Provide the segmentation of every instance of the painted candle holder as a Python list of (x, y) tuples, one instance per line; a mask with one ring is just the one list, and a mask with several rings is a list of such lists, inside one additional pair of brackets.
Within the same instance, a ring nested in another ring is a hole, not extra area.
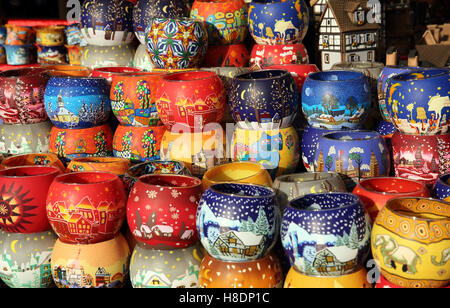
[(88, 44), (99, 46), (116, 46), (122, 44), (128, 44), (132, 42), (134, 35), (132, 19), (133, 3), (125, 0), (89, 0), (84, 2), (81, 8), (80, 23), (81, 31)]
[(252, 162), (232, 162), (234, 163), (225, 164), (214, 167), (206, 171), (202, 178), (203, 184), (203, 190), (207, 189), (211, 186), (215, 184), (230, 182), (248, 184), (254, 184), (263, 186), (272, 187), (273, 182), (271, 177), (267, 170), (260, 164)]
[(318, 72), (320, 71), (316, 65), (314, 64), (281, 64), (277, 65), (273, 65), (265, 67), (267, 69), (273, 69), (286, 70), (290, 72), (294, 79), (297, 85), (299, 93), (302, 93), (303, 86), (306, 79), (310, 73)]
[(442, 135), (424, 136), (403, 134), (399, 132), (393, 134), (391, 141), (395, 172), (395, 176), (419, 181), (426, 184), (430, 189), (434, 184), (440, 175), (450, 172), (450, 157), (449, 153), (450, 149), (450, 133)]
[(146, 29), (146, 34), (145, 43), (151, 60), (156, 67), (163, 68), (179, 69), (192, 68), (197, 68), (201, 67), (207, 52), (208, 40), (208, 36), (206, 28), (202, 21), (189, 18), (162, 18), (154, 17)]
[(121, 125), (139, 127), (145, 127), (158, 125), (159, 120), (159, 115), (156, 106), (156, 95), (155, 93), (158, 89), (165, 73), (141, 72), (138, 73), (130, 73), (113, 76), (110, 94), (111, 104), (113, 112)]
[(306, 47), (301, 43), (297, 43), (295, 44), (271, 45), (261, 45), (255, 44), (251, 49), (250, 55), (249, 66), (253, 69), (260, 69), (267, 68), (274, 65), (295, 64), (309, 64), (309, 56)]
[(83, 50), (83, 54), (81, 60), (81, 65), (92, 69), (104, 67), (124, 67), (133, 66), (134, 52), (135, 54), (134, 46), (131, 44), (123, 44), (116, 46), (104, 46), (88, 45), (84, 46)]
[(374, 224), (371, 237), (371, 246), (373, 256), (379, 266), (382, 275), (390, 282), (401, 287), (432, 288), (445, 287), (450, 280), (450, 273), (446, 264), (449, 255), (450, 239), (448, 235), (448, 227), (450, 223), (449, 203), (434, 199), (406, 197), (389, 200), (386, 205), (379, 213)]
[(151, 71), (154, 69), (154, 65), (151, 61), (149, 56), (147, 52), (146, 46), (143, 44), (141, 44), (137, 47), (133, 61), (134, 67), (147, 72)]
[(33, 43), (35, 40), (35, 33), (32, 28), (33, 27), (26, 26), (22, 26), (11, 24), (6, 24), (5, 26), (7, 30), (7, 34), (5, 44), (10, 45), (27, 45)]
[(110, 240), (93, 244), (77, 245), (65, 243), (58, 239), (54, 246), (51, 258), (51, 269), (54, 282), (58, 288), (119, 288), (124, 286), (128, 278), (129, 268), (130, 249), (123, 235), (119, 233), (117, 236)]
[(408, 134), (425, 135), (431, 135), (447, 133), (450, 121), (450, 100), (449, 96), (450, 88), (450, 69), (445, 68), (419, 70), (400, 74), (389, 79), (387, 87), (386, 107), (391, 120), (395, 126), (400, 132)]
[(231, 45), (209, 45), (208, 48), (203, 67), (248, 67), (250, 56), (249, 52), (245, 44), (235, 44)]
[(130, 229), (137, 242), (145, 244), (147, 248), (161, 249), (165, 250), (170, 249), (176, 249), (189, 247), (198, 241), (195, 218), (199, 201), (202, 195), (202, 182), (197, 178), (188, 176), (171, 174), (154, 174), (150, 175), (141, 176), (133, 187), (128, 198), (127, 211), (127, 221)]
[(132, 67), (126, 66), (113, 66), (111, 67), (99, 67), (95, 68), (92, 70), (91, 77), (100, 77), (104, 78), (109, 82), (107, 83), (111, 84), (113, 77), (119, 75), (124, 75), (128, 74), (137, 73), (141, 71), (139, 68)]
[(26, 166), (32, 166), (39, 165), (50, 166), (58, 168), (61, 172), (65, 172), (65, 167), (56, 155), (51, 153), (33, 153), (29, 154), (15, 155), (5, 158), (1, 163), (1, 166), (8, 168)]
[(264, 257), (256, 260), (241, 262), (224, 261), (211, 257), (207, 253), (200, 264), (199, 281), (200, 288), (261, 288), (265, 289), (270, 288), (281, 288), (283, 283), (283, 274), (279, 259), (275, 254), (271, 253)]
[(378, 80), (377, 87), (378, 99), (378, 103), (380, 110), (381, 115), (384, 121), (392, 122), (391, 118), (387, 110), (386, 101), (388, 95), (387, 90), (388, 81), (394, 76), (401, 73), (410, 72), (420, 68), (414, 67), (388, 66), (386, 66), (379, 75)]
[(2, 46), (5, 48), (7, 64), (16, 66), (24, 65), (28, 65), (32, 64), (36, 62), (36, 53), (34, 44), (20, 45), (6, 45), (6, 44)]
[(304, 196), (308, 194), (334, 192), (347, 192), (345, 184), (339, 174), (332, 172), (309, 172), (307, 173), (299, 173), (280, 176), (276, 178), (272, 187), (276, 190), (277, 194), (278, 202), (282, 211), (288, 206), (289, 202), (296, 198)]
[(60, 129), (56, 127), (52, 127), (50, 135), (49, 146), (49, 151), (54, 154), (56, 154), (65, 163), (70, 162), (73, 158), (86, 157), (91, 157), (112, 156), (113, 152), (113, 135), (109, 124), (85, 129)]
[(106, 123), (111, 113), (111, 105), (109, 97), (110, 89), (105, 79), (101, 78), (89, 77), (55, 76), (50, 78), (45, 90), (44, 99), (47, 113), (54, 126), (61, 129), (84, 129), (102, 125)]
[(129, 168), (125, 173), (123, 179), (126, 188), (129, 193), (137, 181), (139, 177), (146, 175), (155, 174), (172, 174), (192, 176), (189, 170), (182, 162), (176, 161), (151, 161), (137, 164)]
[(349, 288), (353, 289), (360, 288), (372, 288), (372, 287), (367, 280), (367, 270), (363, 267), (350, 274), (339, 276), (314, 276), (306, 275), (301, 273), (293, 266), (289, 271), (286, 277), (284, 284), (284, 288), (303, 288), (307, 289), (312, 288)]
[(450, 202), (450, 174), (445, 174), (447, 175), (440, 176), (434, 185), (432, 190), (432, 194), (434, 198), (448, 202)]
[(55, 178), (48, 191), (46, 210), (47, 216), (51, 226), (54, 231), (64, 243), (77, 244), (91, 244), (110, 240), (116, 236), (120, 229), (125, 219), (126, 211), (126, 193), (122, 183), (118, 176), (112, 173), (95, 171), (96, 172), (82, 172), (66, 173)]
[(249, 31), (258, 45), (272, 45), (287, 44), (301, 42), (307, 33), (309, 24), (309, 13), (308, 8), (304, 0), (269, 1), (267, 0), (253, 0), (249, 6), (248, 17)]
[(57, 237), (52, 231), (48, 231), (30, 234), (16, 233), (9, 233), (2, 230), (0, 233), (0, 250), (2, 253), (0, 256), (0, 261), (2, 265), (0, 269), (0, 278), (9, 288), (48, 288), (53, 286), (53, 282), (51, 270), (51, 256)]
[(44, 153), (49, 152), (49, 142), (52, 125), (51, 121), (45, 121), (40, 123), (30, 124), (13, 124), (15, 125), (4, 124), (0, 125), (0, 153), (11, 155), (19, 154)]
[(67, 50), (67, 55), (69, 60), (69, 64), (72, 65), (81, 65), (82, 51), (83, 53), (84, 47), (77, 45), (65, 45), (65, 46)]
[(112, 144), (114, 156), (128, 159), (134, 162), (139, 162), (157, 160), (161, 159), (160, 149), (163, 136), (167, 129), (163, 125), (146, 127), (136, 127), (119, 125), (115, 131)]
[[(301, 273), (310, 276), (340, 276), (352, 273), (363, 265), (369, 252), (371, 228), (370, 218), (365, 213), (359, 198), (352, 194), (335, 192), (320, 194), (309, 194), (291, 201), (284, 212), (281, 227), (281, 239), (283, 248), (291, 263)], [(329, 263), (330, 258), (334, 259)]]
[(380, 178), (373, 178), (365, 179), (358, 183), (353, 192), (353, 193), (359, 197), (365, 209), (370, 215), (372, 223), (374, 222), (379, 212), (386, 204), (391, 199), (405, 197), (430, 197), (430, 193), (426, 185), (420, 182), (401, 178), (387, 177), (382, 177)]
[(309, 125), (329, 129), (355, 129), (360, 128), (366, 119), (371, 107), (371, 94), (370, 85), (366, 77), (362, 73), (353, 71), (325, 71), (310, 74), (305, 81), (302, 92), (302, 109), (304, 114), (308, 121)]
[(82, 158), (75, 158), (68, 164), (67, 168), (67, 172), (87, 172), (96, 171), (109, 172), (121, 177), (126, 173), (130, 166), (130, 161), (124, 158), (108, 157), (86, 157)]
[(81, 46), (85, 46), (87, 43), (84, 37), (81, 32), (80, 25), (80, 23), (76, 22), (78, 23), (73, 23), (69, 25), (65, 26), (64, 32), (66, 37), (66, 43), (71, 46), (75, 46), (77, 45)]
[(232, 112), (232, 115), (239, 127), (250, 129), (263, 129), (286, 128), (292, 125), (298, 110), (299, 104), (299, 93), (294, 79), (290, 73), (284, 70), (261, 70), (238, 75), (233, 78), (228, 96), (228, 104)]
[(205, 23), (208, 34), (209, 45), (222, 45), (239, 44), (243, 43), (248, 33), (248, 15), (248, 9), (246, 4), (241, 0), (233, 0), (229, 1), (225, 0), (217, 0), (213, 1), (209, 0), (195, 0), (192, 6), (190, 13), (190, 18), (201, 20)]
[(214, 258), (219, 260), (240, 262), (260, 259), (266, 255), (276, 243), (278, 237), (280, 221), (280, 214), (274, 190), (268, 187), (251, 184), (227, 183), (215, 184), (208, 188), (201, 198), (197, 212), (197, 228), (201, 243), (208, 253)]
[(63, 76), (84, 77), (88, 77), (92, 74), (90, 69), (80, 65), (72, 65), (58, 64), (56, 65), (46, 65), (44, 69), (48, 70), (51, 76)]
[(0, 119), (6, 124), (27, 124), (44, 122), (48, 118), (45, 110), (44, 97), (44, 92), (50, 77), (49, 72), (44, 68), (23, 68), (21, 69), (4, 71), (0, 73), (0, 95), (2, 98), (0, 101)]
[(225, 89), (220, 77), (213, 72), (197, 71), (170, 74), (163, 76), (156, 94), (156, 107), (161, 120), (169, 130), (174, 126), (178, 128), (182, 126), (192, 130), (196, 129), (203, 129), (206, 124), (213, 123), (219, 123), (224, 115), (226, 100)]
[(65, 46), (64, 45), (58, 46), (44, 46), (36, 44), (35, 45), (37, 49), (37, 63), (42, 64), (59, 64), (66, 63), (67, 55), (67, 50)]
[(250, 130), (242, 129), (237, 127), (234, 132), (231, 142), (231, 157), (233, 161), (244, 161), (257, 162), (262, 165), (267, 169), (273, 179), (280, 175), (293, 173), (296, 169), (300, 160), (300, 144), (298, 134), (292, 126), (285, 129), (263, 130)]
[(181, 0), (137, 0), (133, 10), (133, 24), (134, 32), (140, 43), (145, 45), (145, 31), (147, 27), (151, 24), (153, 17), (174, 18), (182, 17), (186, 17), (189, 15), (188, 2)]
[(331, 171), (339, 173), (344, 180), (348, 189), (352, 189), (361, 179), (366, 178), (385, 176), (389, 176), (390, 170), (390, 161), (389, 150), (384, 140), (380, 134), (374, 131), (355, 130), (353, 131), (340, 131), (328, 133), (319, 138), (317, 149), (314, 158), (314, 167), (316, 172)]
[(138, 242), (132, 254), (130, 265), (130, 274), (131, 284), (133, 288), (198, 288), (200, 263), (203, 258), (202, 246), (198, 244), (185, 248), (180, 248), (172, 250), (162, 250), (145, 248)]
[(47, 219), (45, 210), (47, 193), (51, 184), (55, 177), (62, 173), (58, 168), (46, 166), (21, 166), (0, 170), (0, 185), (1, 189), (0, 194), (0, 226), (3, 231), (17, 233), (36, 233), (50, 230), (51, 228)]
[(44, 27), (34, 27), (34, 28), (36, 35), (36, 43), (42, 46), (59, 46), (64, 45), (65, 39), (64, 26), (48, 26)]

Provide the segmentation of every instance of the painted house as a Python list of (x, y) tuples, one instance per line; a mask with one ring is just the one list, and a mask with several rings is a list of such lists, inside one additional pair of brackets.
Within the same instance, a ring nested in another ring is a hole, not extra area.
[(354, 1), (328, 0), (319, 21), (319, 35), (318, 48), (321, 53), (322, 70), (329, 70), (334, 64), (342, 62), (356, 62), (363, 61), (374, 62), (377, 46), (379, 26), (377, 23), (368, 23), (367, 19), (367, 15), (370, 10), (366, 5), (368, 1)]
[(225, 255), (231, 255), (247, 257), (251, 257), (256, 255), (260, 252), (263, 247), (264, 243), (264, 236), (260, 235), (256, 235), (252, 232), (240, 232), (232, 230), (228, 232), (220, 234), (214, 243), (214, 247), (218, 250)]
[(342, 273), (346, 272), (351, 269), (357, 267), (357, 256), (358, 250), (349, 248), (345, 246), (339, 246), (335, 247), (327, 247), (320, 250), (316, 253), (315, 259), (313, 263), (313, 267), (320, 273)]

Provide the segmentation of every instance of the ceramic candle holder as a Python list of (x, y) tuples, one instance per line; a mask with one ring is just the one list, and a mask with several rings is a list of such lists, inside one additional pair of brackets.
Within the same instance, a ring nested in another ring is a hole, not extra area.
[(37, 49), (37, 63), (45, 65), (46, 64), (59, 64), (68, 63), (66, 62), (67, 56), (67, 50), (65, 46), (64, 45), (58, 46), (42, 46), (38, 44), (35, 44), (35, 45)]
[(79, 172), (96, 171), (100, 171), (109, 172), (119, 176), (119, 177), (123, 176), (130, 166), (130, 161), (124, 158), (108, 157), (87, 157), (83, 158), (74, 158), (69, 164), (67, 168), (67, 172)]
[(52, 76), (65, 76), (82, 77), (86, 77), (90, 76), (91, 72), (92, 71), (88, 68), (80, 65), (65, 65), (62, 64), (58, 65), (49, 65), (45, 66), (45, 70), (46, 68)]
[(249, 66), (253, 69), (262, 69), (267, 68), (274, 65), (295, 64), (309, 64), (309, 56), (306, 48), (304, 44), (300, 43), (296, 43), (294, 44), (272, 45), (261, 45), (255, 44), (252, 48), (250, 54)]
[(434, 185), (432, 190), (434, 198), (446, 201), (446, 202), (450, 202), (450, 174), (445, 174), (447, 175), (440, 176)]
[(123, 44), (116, 46), (101, 46), (89, 44), (83, 47), (83, 55), (81, 59), (81, 65), (92, 69), (106, 67), (124, 67), (133, 66), (133, 62), (135, 50), (133, 44)]
[(91, 75), (91, 77), (100, 77), (105, 78), (108, 82), (110, 85), (114, 76), (119, 75), (131, 73), (135, 73), (140, 72), (140, 69), (134, 67), (124, 66), (113, 66), (111, 67), (98, 67), (93, 69)]
[(374, 224), (371, 236), (371, 245), (373, 257), (377, 262), (382, 274), (389, 282), (402, 287), (431, 288), (443, 287), (447, 285), (450, 279), (450, 274), (447, 263), (449, 255), (450, 239), (448, 235), (448, 227), (450, 223), (450, 216), (449, 212), (450, 204), (440, 200), (421, 198), (404, 197), (389, 200), (386, 205), (379, 213)]
[(49, 152), (49, 141), (52, 127), (52, 123), (48, 120), (43, 122), (31, 124), (13, 124), (15, 125), (4, 124), (0, 125), (0, 153), (11, 155), (19, 154), (44, 153)]
[(30, 154), (14, 155), (6, 158), (1, 162), (1, 166), (8, 168), (26, 166), (42, 165), (51, 166), (58, 168), (61, 172), (65, 172), (65, 167), (64, 165), (55, 154), (49, 153), (34, 153)]
[(152, 63), (148, 54), (146, 48), (145, 44), (141, 44), (137, 47), (133, 61), (134, 66), (139, 69), (143, 71), (148, 72), (153, 71), (154, 67), (155, 67), (153, 63)]
[(248, 50), (245, 44), (234, 44), (232, 45), (209, 45), (205, 58), (204, 67), (247, 67), (250, 59), (250, 55)]
[(8, 45), (6, 44), (2, 46), (5, 48), (7, 64), (10, 65), (28, 65), (32, 64), (36, 62), (36, 49), (34, 44), (19, 45)]
[(83, 53), (84, 47), (77, 45), (65, 45), (65, 46), (67, 50), (67, 56), (69, 60), (69, 64), (72, 65), (81, 65), (82, 51)]
[(7, 32), (7, 34), (5, 44), (12, 45), (26, 45), (34, 42), (35, 40), (35, 34), (32, 28), (32, 27), (27, 26), (23, 26), (11, 24), (7, 24), (5, 25)]
[(296, 82), (299, 93), (302, 93), (303, 86), (306, 79), (310, 73), (319, 72), (319, 71), (318, 67), (314, 64), (280, 64), (278, 65), (271, 65), (264, 68), (269, 69), (277, 69), (286, 70), (290, 72)]
[(43, 46), (59, 46), (64, 45), (65, 40), (64, 31), (64, 26), (52, 26), (50, 27), (35, 27), (34, 29), (36, 33), (36, 43)]

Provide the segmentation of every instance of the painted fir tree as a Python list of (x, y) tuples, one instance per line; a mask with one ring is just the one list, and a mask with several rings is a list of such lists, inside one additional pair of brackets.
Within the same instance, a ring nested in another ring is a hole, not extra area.
[(268, 220), (266, 215), (263, 209), (261, 207), (258, 214), (258, 216), (255, 223), (256, 227), (255, 233), (258, 235), (266, 235), (269, 233), (270, 229)]

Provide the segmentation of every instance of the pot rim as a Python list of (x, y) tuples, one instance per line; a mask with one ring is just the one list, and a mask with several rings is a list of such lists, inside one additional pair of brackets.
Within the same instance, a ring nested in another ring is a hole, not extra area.
[[(383, 63), (379, 62), (361, 61), (355, 62), (351, 62), (343, 61), (345, 62), (341, 62), (337, 63), (334, 65), (332, 70), (334, 70), (335, 67), (347, 68), (351, 70), (353, 70), (359, 68), (365, 69), (370, 68), (384, 68), (385, 66)], [(345, 66), (343, 66), (341, 67), (340, 65), (351, 65), (347, 67)]]
[[(60, 169), (54, 166), (48, 165), (25, 165), (23, 166), (6, 167), (5, 169), (0, 169), (0, 178), (9, 179), (29, 179), (38, 177), (42, 177), (55, 174), (59, 174), (61, 171)], [(43, 169), (41, 170), (49, 169), (48, 172), (40, 174), (30, 175), (17, 176), (4, 174), (5, 173), (12, 170), (17, 170), (19, 169)]]
[(123, 73), (127, 73), (129, 72), (124, 72), (120, 71), (120, 72), (115, 71), (111, 71), (111, 69), (131, 69), (130, 73), (131, 72), (138, 72), (143, 71), (137, 68), (128, 66), (115, 66), (111, 67), (101, 67), (93, 69), (92, 70), (93, 74), (94, 72), (109, 73), (119, 74)]
[[(415, 220), (416, 221), (425, 221), (429, 222), (434, 221), (442, 221), (449, 220), (450, 222), (450, 215), (446, 217), (444, 215), (434, 214), (437, 216), (442, 216), (442, 218), (434, 218), (418, 217), (418, 215), (408, 215), (402, 214), (399, 210), (395, 209), (392, 208), (394, 204), (403, 200), (411, 199), (419, 201), (420, 200), (425, 200), (434, 202), (439, 203), (441, 203), (443, 206), (450, 207), (450, 203), (443, 200), (436, 199), (429, 197), (401, 197), (397, 198), (394, 198), (387, 201), (385, 206), (386, 210), (387, 210), (393, 213), (398, 216)], [(414, 214), (419, 214), (417, 213), (409, 210), (405, 208), (404, 211), (407, 212)]]
[[(55, 177), (54, 182), (55, 183), (62, 185), (76, 186), (95, 185), (99, 185), (97, 184), (103, 185), (109, 183), (111, 183), (115, 181), (120, 180), (118, 176), (110, 172), (104, 171), (87, 171), (85, 172), (75, 172), (65, 173)], [(72, 181), (70, 182), (66, 182), (62, 181), (62, 179), (71, 177), (75, 177), (81, 174), (85, 174), (84, 175), (90, 174), (94, 174), (106, 176), (110, 177), (108, 179), (104, 179), (100, 181), (91, 183), (81, 183)]]
[[(361, 203), (360, 198), (356, 195), (352, 193), (348, 192), (329, 192), (325, 193), (307, 194), (306, 195), (295, 198), (288, 202), (288, 204), (286, 208), (290, 208), (298, 212), (311, 213), (320, 213), (344, 209), (356, 206)], [(291, 205), (294, 202), (307, 197), (318, 196), (320, 195), (346, 195), (354, 198), (354, 201), (349, 202), (348, 204), (337, 207), (335, 207), (327, 209), (309, 209), (297, 208)]]
[(435, 138), (447, 136), (450, 136), (450, 132), (445, 133), (441, 134), (431, 134), (425, 135), (409, 133), (404, 132), (397, 129), (396, 130), (393, 134), (393, 138), (396, 135), (400, 136), (404, 135), (414, 137), (426, 137)]
[[(429, 80), (433, 80), (434, 78), (438, 78), (446, 75), (450, 75), (450, 69), (448, 68), (431, 68), (429, 69), (419, 69), (405, 72), (398, 74), (395, 75), (390, 78), (390, 84), (394, 83), (395, 82), (405, 82), (403, 83), (412, 82), (423, 82)], [(413, 78), (409, 78), (401, 79), (399, 78), (405, 77), (408, 75), (416, 74), (414, 73), (422, 73), (424, 76), (424, 78), (417, 79)], [(430, 71), (441, 72), (430, 76), (425, 76), (426, 72), (426, 71)]]
[[(231, 182), (227, 181), (229, 182), (222, 182), (211, 185), (208, 189), (218, 194), (219, 194), (235, 198), (256, 199), (268, 198), (272, 198), (276, 196), (276, 192), (273, 188), (256, 184)], [(270, 194), (258, 196), (254, 196), (240, 195), (232, 193), (226, 193), (216, 189), (216, 186), (223, 185), (231, 185), (229, 184), (235, 185), (246, 186), (250, 186), (254, 187), (255, 186), (261, 189), (270, 191)]]
[[(407, 179), (405, 178), (384, 176), (384, 177), (365, 178), (360, 181), (356, 186), (355, 189), (358, 188), (365, 191), (366, 192), (383, 195), (396, 196), (406, 196), (409, 194), (419, 192), (424, 190), (428, 192), (429, 192), (425, 184), (416, 180)], [(413, 183), (418, 185), (422, 187), (417, 190), (408, 192), (393, 193), (382, 191), (373, 190), (369, 190), (364, 186), (360, 184), (366, 182), (375, 181), (379, 179), (383, 179), (396, 180)]]
[[(378, 132), (370, 130), (362, 130), (356, 129), (358, 130), (342, 130), (332, 131), (323, 135), (322, 134), (322, 138), (329, 140), (332, 140), (340, 142), (349, 142), (360, 141), (373, 140), (377, 139), (382, 138), (380, 134)], [(330, 138), (329, 135), (335, 134), (338, 133), (350, 133), (348, 134), (357, 133), (369, 133), (374, 135), (374, 136), (370, 138), (358, 139), (338, 139)]]
[[(184, 168), (185, 170), (186, 166), (183, 162), (175, 160), (170, 160), (166, 161), (160, 160), (156, 160), (154, 161), (149, 161), (140, 163), (130, 167), (126, 172), (125, 175), (131, 178), (137, 179), (141, 176), (144, 176), (142, 175), (135, 176), (132, 172), (136, 170), (134, 169), (138, 169), (142, 166), (155, 164), (153, 163), (177, 163), (181, 165), (183, 170)], [(149, 174), (144, 174), (147, 175), (151, 175)]]
[(118, 73), (114, 73), (113, 78), (125, 78), (129, 77), (132, 78), (149, 76), (150, 77), (155, 76), (153, 77), (162, 76), (160, 77), (167, 75), (167, 73), (161, 72), (151, 72), (138, 71), (134, 72), (128, 72)]
[[(45, 73), (49, 74), (49, 70), (44, 66), (40, 66), (42, 67), (28, 67), (9, 70), (1, 72), (0, 73), (0, 80), (5, 79), (16, 79), (30, 77), (34, 77)], [(21, 72), (25, 72), (28, 71), (35, 71), (28, 75), (17, 75), (13, 73)], [(13, 46), (15, 45), (10, 45)]]
[[(74, 79), (93, 81), (102, 82), (106, 81), (106, 79), (102, 77), (81, 76), (51, 76), (51, 78), (49, 79), (63, 79), (67, 81), (72, 80), (76, 80)], [(50, 82), (50, 80), (48, 81)]]
[(244, 165), (259, 166), (259, 170), (257, 171), (252, 175), (240, 178), (235, 180), (236, 181), (240, 181), (248, 179), (263, 174), (267, 170), (261, 166), (259, 163), (254, 162), (242, 161), (236, 161), (238, 162), (233, 162), (216, 166), (206, 171), (203, 176), (203, 179), (214, 183), (215, 184), (219, 184), (224, 183), (230, 181), (219, 181), (215, 179), (212, 177), (207, 177), (214, 171), (220, 170), (222, 169), (230, 166), (231, 165)]
[[(358, 71), (352, 70), (330, 70), (328, 71), (321, 71), (312, 73), (308, 75), (308, 79), (311, 81), (315, 82), (334, 83), (352, 82), (362, 80), (368, 81), (367, 80), (366, 76), (362, 73)], [(336, 79), (338, 80), (325, 80), (317, 79), (316, 76), (321, 75), (331, 75), (334, 74), (341, 74), (354, 75), (354, 78), (351, 78), (342, 80)]]
[(295, 272), (300, 275), (315, 278), (322, 278), (327, 279), (332, 278), (330, 279), (337, 278), (346, 277), (350, 275), (352, 275), (358, 273), (364, 269), (365, 269), (363, 265), (359, 264), (350, 272), (351, 273), (335, 276), (336, 275), (330, 276), (325, 276), (317, 274), (318, 275), (308, 274), (302, 273), (297, 267), (293, 266), (292, 267)]
[[(319, 72), (319, 70), (316, 64), (306, 63), (303, 64), (299, 63), (284, 63), (282, 64), (276, 64), (264, 67), (266, 68), (264, 69), (283, 69), (283, 67), (312, 67), (317, 68), (318, 71), (316, 72)], [(313, 73), (312, 71), (311, 73)]]
[[(233, 80), (245, 82), (251, 82), (266, 81), (275, 80), (287, 77), (288, 75), (291, 76), (291, 75), (287, 70), (281, 69), (260, 69), (262, 70), (252, 71), (246, 72), (235, 76), (234, 78), (233, 76)], [(266, 73), (264, 72), (277, 72), (280, 74), (279, 75), (271, 77), (257, 78), (245, 78), (242, 76), (249, 75), (262, 73)]]
[[(183, 190), (195, 188), (200, 187), (202, 186), (202, 182), (199, 178), (192, 176), (177, 174), (147, 174), (138, 177), (138, 182), (137, 180), (136, 184), (141, 183), (146, 186), (161, 187), (169, 189)], [(176, 186), (174, 185), (170, 186), (166, 185), (150, 184), (142, 181), (148, 178), (156, 178), (158, 177), (170, 177), (183, 178), (188, 179), (194, 182), (192, 185), (184, 186)]]
[(259, 262), (264, 261), (267, 259), (270, 259), (271, 256), (274, 261), (275, 262), (279, 261), (279, 257), (278, 257), (271, 251), (265, 252), (267, 253), (257, 259), (247, 260), (240, 260), (242, 261), (234, 260), (223, 260), (216, 258), (212, 257), (205, 249), (204, 253), (205, 257), (210, 257), (208, 258), (212, 259), (218, 263), (229, 264), (239, 264), (240, 267), (242, 264), (255, 263)]
[[(207, 71), (196, 69), (191, 71), (176, 72), (167, 74), (163, 74), (162, 81), (167, 82), (194, 82), (206, 80), (211, 79), (218, 77), (217, 73), (216, 73), (212, 71)], [(185, 74), (199, 74), (197, 73), (208, 74), (204, 77), (195, 79), (189, 79), (185, 80), (179, 79), (172, 79), (170, 78), (175, 78), (180, 75)], [(158, 73), (160, 72), (155, 72)]]
[[(340, 178), (339, 174), (335, 172), (304, 172), (300, 173), (297, 173), (282, 175), (274, 179), (277, 181), (281, 183), (303, 183), (316, 182), (320, 182), (326, 180), (333, 179), (337, 178), (338, 180)], [(308, 175), (327, 175), (330, 177), (318, 179), (313, 179), (309, 180), (307, 179), (303, 181), (289, 181), (284, 179), (292, 177), (302, 178), (302, 176), (306, 176)]]
[(100, 157), (80, 157), (72, 159), (69, 165), (73, 162), (76, 163), (84, 163), (103, 164), (124, 163), (128, 164), (129, 160), (125, 158), (116, 157), (108, 156), (104, 156)]
[[(165, 21), (190, 21), (195, 23), (199, 23), (203, 25), (204, 25), (204, 21), (200, 19), (188, 17), (182, 16), (184, 17), (159, 17), (156, 16), (152, 17), (150, 22), (149, 23), (150, 27), (149, 25), (148, 29), (151, 29), (151, 25), (152, 25), (155, 19), (159, 19)], [(146, 30), (145, 32), (147, 32)]]

